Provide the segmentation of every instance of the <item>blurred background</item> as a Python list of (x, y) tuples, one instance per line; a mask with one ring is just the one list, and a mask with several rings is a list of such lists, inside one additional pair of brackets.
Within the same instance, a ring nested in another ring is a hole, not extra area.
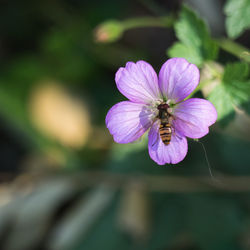
[[(212, 127), (209, 134), (200, 140), (205, 146), (206, 154), (199, 142), (189, 140), (189, 151), (187, 157), (177, 165), (158, 166), (150, 158), (147, 151), (147, 136), (132, 144), (115, 144), (105, 125), (105, 116), (111, 106), (125, 99), (117, 90), (114, 80), (115, 72), (128, 61), (146, 60), (152, 64), (157, 72), (172, 53), (165, 53), (178, 39), (174, 27), (184, 2), (208, 24), (214, 39), (226, 37), (224, 5), (227, 1), (219, 0), (200, 1), (140, 0), (119, 1), (113, 0), (104, 1), (64, 0), (12, 1), (2, 0), (0, 4), (0, 202), (0, 249), (7, 250), (98, 250), (127, 249), (178, 250), (215, 249), (224, 250), (250, 249), (250, 122), (249, 115), (237, 108)], [(230, 52), (221, 49), (216, 60), (218, 72), (225, 62), (238, 61), (236, 49)], [(235, 39), (239, 46), (248, 47), (250, 43), (249, 29)], [(207, 66), (197, 63), (205, 76)], [(209, 162), (214, 178), (209, 175)], [(196, 92), (197, 96), (202, 97), (202, 92)], [(249, 101), (245, 103), (250, 111)], [(127, 25), (122, 28), (120, 21)], [(203, 93), (206, 98), (206, 88)]]

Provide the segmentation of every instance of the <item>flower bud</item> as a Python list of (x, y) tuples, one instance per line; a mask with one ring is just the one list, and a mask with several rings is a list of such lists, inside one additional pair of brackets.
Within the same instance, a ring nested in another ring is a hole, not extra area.
[(101, 24), (95, 29), (94, 34), (95, 40), (96, 42), (105, 43), (113, 42), (117, 41), (121, 37), (124, 30), (121, 22), (114, 20), (109, 20), (111, 21), (107, 21)]

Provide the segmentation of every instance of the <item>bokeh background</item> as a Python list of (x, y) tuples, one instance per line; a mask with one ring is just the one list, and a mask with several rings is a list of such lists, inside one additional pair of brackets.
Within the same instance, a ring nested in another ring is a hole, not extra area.
[[(146, 249), (159, 250), (193, 250), (200, 249), (225, 250), (250, 249), (250, 119), (247, 113), (236, 107), (233, 116), (230, 112), (211, 128), (210, 133), (199, 141), (205, 146), (206, 154), (201, 143), (189, 139), (189, 151), (187, 157), (177, 165), (158, 166), (150, 158), (147, 151), (147, 135), (135, 143), (124, 145), (115, 144), (105, 125), (105, 116), (110, 107), (125, 98), (117, 90), (114, 80), (115, 72), (128, 61), (146, 60), (152, 64), (157, 72), (172, 53), (165, 53), (178, 39), (173, 26), (178, 18), (183, 1), (151, 0), (107, 1), (61, 0), (13, 1), (2, 0), (0, 4), (0, 193), (0, 249), (7, 250), (99, 250)], [(201, 0), (184, 1), (194, 11), (205, 20), (209, 28), (214, 39), (226, 37), (224, 5), (227, 1)], [(243, 60), (236, 49), (230, 52), (220, 49), (217, 59), (218, 71), (227, 62)], [(235, 41), (246, 50), (245, 59), (249, 64), (249, 55), (246, 48), (250, 45), (250, 34), (247, 30), (239, 35)], [(127, 20), (130, 25), (123, 33), (116, 22)], [(206, 96), (206, 89), (195, 94), (200, 97)], [(249, 111), (249, 102), (244, 102)], [(214, 176), (210, 176), (209, 165)], [(207, 67), (201, 66), (205, 73)], [(228, 106), (222, 105), (222, 111)]]

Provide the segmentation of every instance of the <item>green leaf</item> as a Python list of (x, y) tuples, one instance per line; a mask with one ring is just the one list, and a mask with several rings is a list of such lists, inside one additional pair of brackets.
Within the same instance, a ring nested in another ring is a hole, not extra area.
[(250, 115), (250, 99), (249, 101), (243, 104), (243, 108), (248, 115)]
[(233, 64), (228, 64), (226, 65), (223, 77), (223, 81), (227, 83), (231, 83), (231, 82), (244, 80), (247, 78), (248, 74), (248, 65), (245, 63), (231, 63)]
[(208, 60), (214, 60), (217, 56), (218, 48), (215, 42), (211, 39), (209, 30), (205, 22), (200, 18), (197, 15), (194, 11), (185, 6), (183, 6), (180, 14), (180, 18), (178, 22), (174, 26), (177, 38), (179, 39), (181, 43), (174, 44), (172, 48), (171, 47), (168, 54), (172, 57), (183, 57), (187, 56), (186, 58), (190, 60), (199, 66), (201, 65), (203, 61)]
[(250, 17), (249, 19), (250, 13), (250, 0), (228, 0), (225, 6), (224, 11), (227, 17), (226, 18), (226, 29), (228, 34), (230, 38), (235, 38), (242, 34), (245, 29), (250, 28)]
[(186, 58), (189, 62), (197, 65), (201, 65), (203, 60), (202, 59), (200, 55), (198, 54), (196, 50), (191, 47), (189, 47), (180, 42), (176, 42), (168, 51), (168, 55), (171, 57), (182, 57)]
[(218, 116), (217, 120), (220, 120), (228, 115), (232, 112), (234, 111), (234, 109), (230, 94), (227, 91), (224, 85), (222, 84), (220, 84), (212, 91), (208, 98), (209, 101), (213, 103), (217, 111)]
[(235, 63), (231, 64), (227, 64), (222, 78), (222, 82), (212, 91), (208, 98), (215, 106), (218, 114), (218, 120), (225, 118), (232, 113), (234, 113), (235, 107), (245, 108), (245, 103), (249, 102), (250, 94), (250, 80), (246, 80), (248, 73), (248, 65), (244, 63)]
[(244, 63), (235, 63), (231, 64), (227, 64), (224, 73), (223, 78), (223, 82), (227, 90), (230, 94), (232, 98), (232, 103), (237, 106), (241, 106), (246, 102), (248, 102), (250, 95), (250, 80), (246, 80), (246, 79), (248, 75), (248, 64)]

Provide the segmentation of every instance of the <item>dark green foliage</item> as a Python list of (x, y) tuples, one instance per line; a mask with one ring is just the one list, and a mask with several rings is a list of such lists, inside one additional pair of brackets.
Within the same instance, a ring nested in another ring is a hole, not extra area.
[(224, 11), (227, 17), (226, 18), (226, 28), (228, 35), (232, 38), (236, 38), (241, 35), (244, 31), (244, 30), (249, 28), (250, 26), (250, 21), (249, 17), (250, 13), (250, 1), (248, 0), (227, 0), (227, 2), (224, 8)]
[(243, 108), (245, 103), (249, 102), (250, 94), (250, 81), (247, 79), (248, 75), (248, 64), (244, 63), (231, 63), (227, 64), (220, 84), (216, 86), (208, 98), (215, 106), (217, 110), (218, 114), (218, 120), (224, 118), (234, 112), (235, 108)]

